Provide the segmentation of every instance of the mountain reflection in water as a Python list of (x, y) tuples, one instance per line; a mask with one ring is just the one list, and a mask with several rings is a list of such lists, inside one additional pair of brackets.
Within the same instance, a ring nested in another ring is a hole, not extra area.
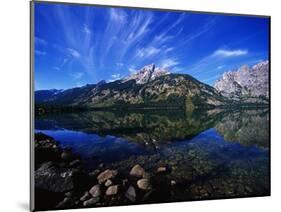
[(37, 117), (35, 122), (36, 130), (68, 130), (100, 135), (101, 136), (109, 135), (118, 137), (141, 144), (160, 146), (160, 145), (192, 138), (201, 132), (211, 128), (215, 129), (223, 136), (226, 141), (238, 142), (246, 146), (255, 146), (268, 148), (269, 128), (269, 119), (268, 110), (264, 109), (260, 110), (243, 110), (231, 111), (219, 110), (197, 111), (190, 114), (185, 114), (184, 111), (164, 111), (158, 112), (154, 111), (144, 112), (130, 112), (126, 113), (118, 112), (105, 112), (101, 111), (78, 113), (68, 113)]
[(172, 169), (168, 177), (184, 185), (190, 191), (182, 190), (177, 195), (177, 200), (184, 199), (232, 197), (269, 195), (269, 114), (267, 109), (257, 109), (255, 110), (218, 110), (196, 111), (187, 114), (183, 111), (159, 111), (131, 112), (96, 111), (79, 113), (67, 113), (36, 117), (35, 123), (36, 131), (40, 131), (57, 139), (62, 147), (71, 147), (75, 153), (79, 154), (84, 161), (88, 169), (92, 170), (102, 163), (109, 167), (127, 171), (137, 163), (151, 171), (161, 164), (167, 165)]

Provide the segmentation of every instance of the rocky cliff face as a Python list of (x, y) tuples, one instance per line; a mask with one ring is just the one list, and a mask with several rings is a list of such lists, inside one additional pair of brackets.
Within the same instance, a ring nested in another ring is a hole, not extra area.
[(214, 87), (224, 96), (231, 99), (248, 103), (253, 103), (257, 102), (262, 103), (267, 103), (269, 100), (269, 61), (264, 61), (257, 64), (252, 67), (246, 66), (246, 65), (241, 67), (235, 71), (225, 72), (221, 78), (215, 82)]

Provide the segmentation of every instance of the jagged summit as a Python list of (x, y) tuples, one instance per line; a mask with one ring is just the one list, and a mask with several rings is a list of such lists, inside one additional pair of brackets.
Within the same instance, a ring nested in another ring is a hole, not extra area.
[(154, 80), (156, 78), (160, 76), (169, 74), (169, 71), (160, 68), (155, 66), (155, 64), (152, 64), (144, 66), (141, 70), (140, 68), (140, 70), (133, 73), (128, 77), (127, 78), (126, 77), (124, 81), (132, 80), (132, 79), (136, 80), (136, 83), (139, 84), (143, 84), (149, 82), (150, 80)]
[(225, 72), (220, 79), (215, 82), (214, 86), (223, 96), (237, 100), (244, 99), (242, 98), (250, 99), (249, 97), (256, 98), (263, 97), (268, 100), (270, 94), (268, 93), (269, 89), (268, 85), (269, 77), (269, 61), (267, 60), (259, 63), (251, 67), (247, 65), (242, 66), (235, 71)]
[(96, 85), (98, 86), (106, 84), (106, 81), (104, 80), (99, 81)]

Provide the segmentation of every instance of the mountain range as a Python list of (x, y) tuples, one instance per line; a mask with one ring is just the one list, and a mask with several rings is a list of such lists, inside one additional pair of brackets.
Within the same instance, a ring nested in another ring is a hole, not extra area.
[(122, 79), (111, 82), (102, 81), (96, 84), (89, 84), (82, 87), (78, 87), (64, 90), (39, 90), (35, 92), (35, 100), (36, 104), (53, 105), (59, 105), (75, 107), (76, 106), (90, 108), (127, 107), (137, 107), (141, 108), (160, 107), (182, 107), (189, 110), (196, 108), (202, 108), (217, 107), (236, 104), (247, 103), (258, 103), (267, 104), (269, 100), (268, 89), (268, 61), (264, 61), (256, 65), (251, 68), (244, 66), (235, 71), (227, 72), (217, 81), (213, 87), (201, 82), (187, 74), (171, 73), (167, 70), (156, 67), (154, 64), (148, 65), (126, 77)]
[(251, 67), (247, 65), (242, 66), (238, 70), (225, 72), (221, 78), (215, 82), (214, 87), (216, 89), (224, 96), (231, 99), (241, 102), (254, 103), (259, 102), (268, 103), (269, 97), (269, 61), (263, 61)]

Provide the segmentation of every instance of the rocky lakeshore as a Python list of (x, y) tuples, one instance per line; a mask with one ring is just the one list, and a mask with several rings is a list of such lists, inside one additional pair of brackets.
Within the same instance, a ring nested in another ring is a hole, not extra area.
[(129, 172), (121, 171), (117, 169), (111, 169), (101, 164), (91, 172), (87, 172), (83, 169), (83, 165), (79, 156), (73, 154), (70, 149), (63, 149), (59, 148), (58, 141), (42, 133), (35, 133), (35, 181), (36, 203), (41, 210), (53, 208), (60, 209), (72, 208), (91, 207), (136, 204), (158, 202), (164, 202), (171, 199), (167, 197), (172, 193), (177, 181), (165, 178), (165, 174), (169, 172), (169, 167), (163, 166), (157, 167), (153, 173), (148, 173), (143, 167), (138, 164), (133, 165)]
[[(194, 200), (241, 197), (268, 195), (268, 172), (266, 155), (260, 158), (260, 163), (256, 163), (255, 156), (245, 164), (243, 157), (249, 158), (243, 154), (236, 158), (237, 149), (233, 150), (234, 145), (214, 143), (210, 141), (200, 141), (188, 143), (183, 143), (179, 146), (172, 146), (161, 151), (156, 151), (148, 155), (136, 155), (123, 160), (108, 164), (100, 163), (89, 170), (84, 164), (85, 160), (74, 154), (71, 149), (60, 147), (60, 143), (52, 138), (42, 133), (35, 133), (35, 197), (36, 208), (43, 210), (55, 208), (59, 209), (124, 205)], [(227, 155), (221, 154), (217, 151), (223, 148)], [(227, 163), (223, 162), (226, 156), (231, 160)]]

